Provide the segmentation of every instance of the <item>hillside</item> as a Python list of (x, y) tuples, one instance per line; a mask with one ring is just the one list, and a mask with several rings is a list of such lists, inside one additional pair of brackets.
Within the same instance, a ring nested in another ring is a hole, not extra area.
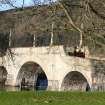
[[(54, 45), (60, 44), (64, 44), (68, 46), (72, 46), (74, 47), (79, 45), (80, 36), (78, 31), (77, 31), (73, 28), (71, 26), (68, 21), (68, 19), (63, 10), (58, 4), (53, 4), (49, 6), (47, 5), (42, 6), (25, 8), (24, 10), (20, 9), (15, 10), (11, 10), (3, 12), (0, 12), (0, 35), (7, 34), (9, 35), (10, 30), (12, 30), (12, 46), (15, 47), (20, 47), (22, 44), (27, 43), (23, 46), (30, 46), (32, 45), (33, 35), (35, 34), (38, 36), (43, 36), (43, 39), (47, 34), (48, 39), (45, 40), (49, 41), (50, 37), (51, 29), (51, 25), (53, 21), (54, 23)], [(103, 0), (92, 0), (89, 3), (85, 2), (87, 0), (64, 0), (62, 1), (65, 5), (65, 6), (73, 21), (79, 28), (83, 30), (83, 46), (88, 46), (90, 51), (90, 54), (95, 56), (104, 57), (105, 57), (105, 9), (104, 5), (105, 1)]]

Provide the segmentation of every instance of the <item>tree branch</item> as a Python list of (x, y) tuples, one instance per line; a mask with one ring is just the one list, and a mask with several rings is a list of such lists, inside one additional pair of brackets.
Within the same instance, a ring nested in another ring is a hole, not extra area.
[(59, 0), (58, 2), (60, 6), (64, 11), (69, 21), (69, 22), (73, 28), (77, 30), (78, 32), (79, 30), (80, 36), (80, 41), (79, 45), (80, 49), (83, 43), (83, 32), (80, 28), (76, 26), (69, 14), (67, 10), (64, 6)]

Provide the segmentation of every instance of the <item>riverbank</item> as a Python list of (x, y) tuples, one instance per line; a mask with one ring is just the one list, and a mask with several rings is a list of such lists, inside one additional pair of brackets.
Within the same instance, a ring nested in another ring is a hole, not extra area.
[(24, 91), (22, 92), (0, 92), (0, 105), (104, 105), (105, 103), (105, 93), (103, 92), (97, 92), (91, 93), (93, 92), (86, 92), (88, 93), (84, 92), (43, 92), (39, 91), (41, 92)]

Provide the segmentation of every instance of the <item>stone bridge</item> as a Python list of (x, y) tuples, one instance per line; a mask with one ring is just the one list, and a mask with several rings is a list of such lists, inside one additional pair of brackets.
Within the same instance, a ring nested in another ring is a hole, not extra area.
[[(48, 81), (44, 83), (47, 84), (46, 90), (70, 90), (75, 88), (75, 91), (79, 85), (82, 90), (86, 90), (86, 83), (91, 89), (92, 83), (92, 68), (90, 60), (82, 58), (70, 56), (67, 56), (65, 53), (63, 46), (54, 46), (52, 47), (34, 47), (16, 48), (11, 48), (11, 51), (8, 50), (5, 57), (2, 59), (3, 65), (7, 72), (7, 76), (6, 85), (18, 86), (23, 78), (26, 78), (27, 81), (32, 84), (37, 84), (38, 74), (40, 74), (42, 73), (45, 77), (42, 76), (42, 80), (43, 78), (47, 80)], [(73, 86), (72, 84), (74, 84), (74, 88)]]

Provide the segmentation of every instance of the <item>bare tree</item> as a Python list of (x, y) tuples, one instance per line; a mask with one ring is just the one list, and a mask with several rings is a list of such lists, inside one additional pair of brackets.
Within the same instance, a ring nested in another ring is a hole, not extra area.
[(80, 28), (76, 26), (72, 19), (67, 10), (64, 6), (64, 4), (60, 1), (58, 1), (58, 2), (60, 6), (64, 11), (66, 15), (71, 26), (78, 31), (79, 31), (80, 35), (80, 42), (79, 47), (81, 48), (83, 41), (83, 32)]
[[(93, 18), (91, 12), (91, 11), (95, 13), (97, 15), (101, 17), (104, 17), (104, 14), (100, 12), (100, 13), (96, 11), (98, 11), (101, 9), (97, 10), (96, 7), (93, 6), (94, 3), (96, 3), (96, 1), (98, 2), (98, 0), (95, 0), (97, 1), (91, 0), (83, 0), (81, 4), (83, 7), (85, 12), (81, 15), (81, 19), (80, 26), (76, 25), (75, 21), (72, 19), (72, 17), (69, 12), (70, 10), (71, 12), (70, 7), (68, 12), (68, 7), (66, 6), (65, 1), (68, 1), (69, 3), (69, 0), (57, 0), (57, 2), (59, 6), (60, 9), (61, 7), (66, 16), (68, 20), (68, 22), (72, 28), (79, 32), (80, 37), (79, 42), (79, 47), (80, 49), (83, 45), (83, 36), (86, 34), (84, 30), (85, 30), (84, 23), (86, 20), (90, 20), (90, 22), (93, 22)], [(18, 8), (18, 6), (14, 3), (17, 1), (13, 0), (1, 0), (0, 2), (4, 4), (7, 4), (14, 8)], [(45, 3), (46, 5), (46, 2), (52, 3), (52, 0), (43, 0), (43, 3), (40, 2), (40, 0), (31, 0), (33, 3), (34, 7), (38, 5), (44, 4)], [(26, 0), (22, 0), (22, 7), (24, 11), (25, 1)], [(94, 38), (93, 40), (91, 36), (86, 36), (92, 40), (95, 44)], [(30, 24), (30, 20), (28, 18), (26, 22), (28, 24)], [(53, 27), (50, 31), (54, 34), (54, 29), (52, 32)], [(101, 3), (101, 0), (99, 1), (100, 5), (103, 4), (103, 5), (105, 4)], [(56, 23), (53, 25), (56, 26)], [(36, 34), (36, 31), (33, 33)], [(40, 27), (39, 25), (39, 29), (41, 29)], [(52, 21), (51, 25), (53, 23)], [(52, 13), (54, 13), (53, 11)], [(97, 33), (96, 35), (98, 35)]]

